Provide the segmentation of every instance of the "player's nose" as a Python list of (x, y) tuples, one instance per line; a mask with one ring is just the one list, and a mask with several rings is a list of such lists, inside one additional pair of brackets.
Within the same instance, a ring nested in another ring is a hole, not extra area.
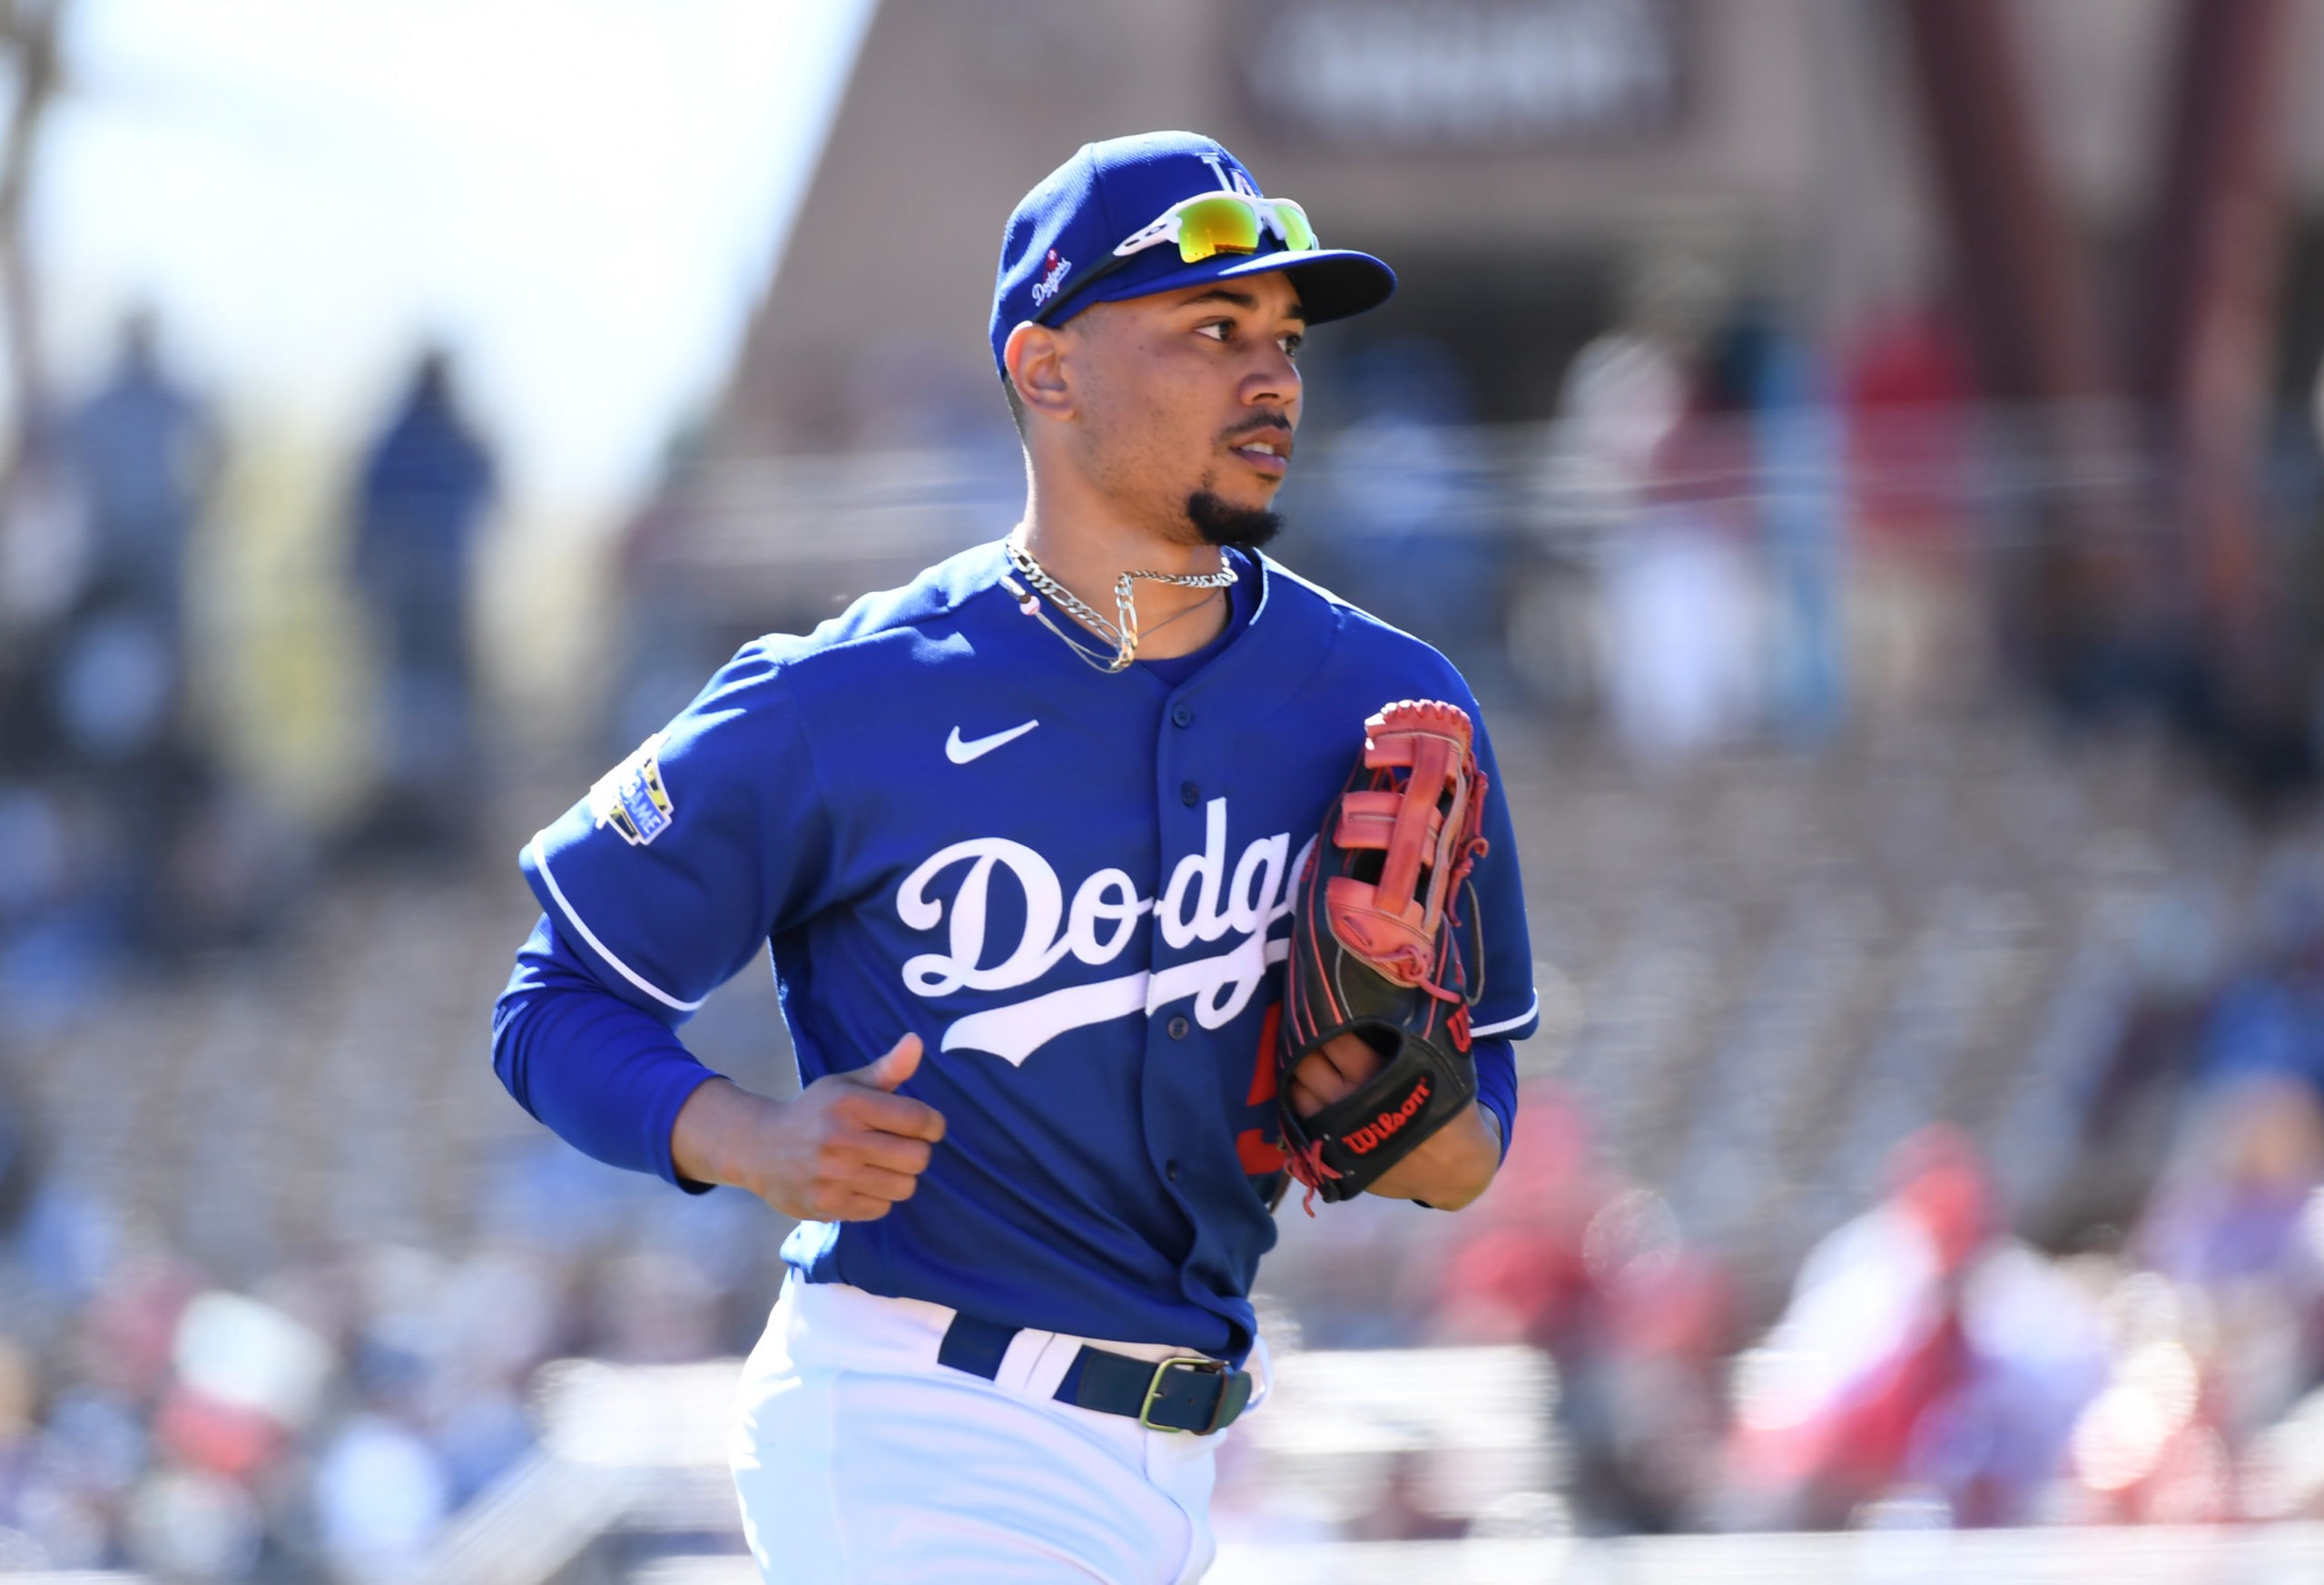
[(1305, 384), (1295, 363), (1280, 346), (1271, 342), (1259, 353), (1252, 369), (1246, 372), (1240, 394), (1246, 405), (1275, 408), (1285, 411), (1286, 424), (1295, 426)]

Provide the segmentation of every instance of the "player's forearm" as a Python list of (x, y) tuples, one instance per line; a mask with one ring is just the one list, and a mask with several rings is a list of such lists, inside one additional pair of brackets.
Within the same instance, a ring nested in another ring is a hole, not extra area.
[(1491, 1183), (1502, 1158), (1498, 1118), (1485, 1108), (1472, 1103), (1382, 1176), (1368, 1190), (1374, 1195), (1423, 1202), (1437, 1209), (1458, 1210), (1475, 1200)]

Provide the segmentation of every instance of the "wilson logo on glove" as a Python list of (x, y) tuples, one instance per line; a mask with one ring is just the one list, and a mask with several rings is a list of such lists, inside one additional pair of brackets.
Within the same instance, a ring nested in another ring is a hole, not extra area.
[(1402, 1128), (1427, 1099), (1431, 1088), (1423, 1078), (1399, 1109), (1381, 1112), (1374, 1122), (1358, 1128), (1346, 1137), (1346, 1147), (1355, 1154), (1367, 1154)]
[[(1470, 988), (1470, 963), (1482, 958), (1461, 945), (1475, 912), (1467, 877), (1487, 845), (1479, 833), (1488, 783), (1474, 759), (1472, 724), (1463, 709), (1440, 701), (1403, 701), (1388, 705), (1366, 721), (1363, 753), (1300, 872), (1293, 899), (1285, 1017), (1277, 1047), (1277, 1098), (1288, 1170), (1307, 1188), (1307, 1209), (1316, 1196), (1335, 1203), (1362, 1192), (1473, 1101), (1477, 1089), (1466, 1014), (1484, 987)], [(1382, 1067), (1353, 1092), (1303, 1118), (1291, 1106), (1291, 1072), (1328, 1042), (1348, 1033), (1359, 1037), (1384, 1057)]]

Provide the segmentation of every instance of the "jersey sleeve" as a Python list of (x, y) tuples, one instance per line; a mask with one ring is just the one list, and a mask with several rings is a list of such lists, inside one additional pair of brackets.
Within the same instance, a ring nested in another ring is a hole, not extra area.
[(740, 651), (685, 711), (594, 784), (587, 794), (526, 845), (519, 859), (523, 873), (558, 933), (586, 956), (605, 985), (675, 1027), (761, 950), (770, 935), (821, 908), (832, 882), (832, 821), (777, 641), (761, 641)]
[(1513, 1137), (1517, 1100), (1513, 1048), (1506, 1037), (1492, 1036), (1474, 1040), (1471, 1053), (1476, 1066), (1479, 1104), (1493, 1114), (1498, 1122), (1501, 1158), (1505, 1162)]
[(659, 1019), (604, 987), (599, 974), (545, 914), (518, 954), (514, 972), (494, 1011), (492, 1049), (495, 1070), (512, 1095), (533, 1117), (576, 1147), (610, 1165), (653, 1174), (690, 1192), (704, 1192), (708, 1186), (682, 1177), (672, 1157), (673, 1130), (679, 1111), (699, 1086), (714, 1077)]
[(1489, 846), (1472, 871), (1475, 914), (1473, 931), (1482, 973), (1482, 991), (1471, 1013), (1471, 1032), (1480, 1041), (1491, 1036), (1511, 1043), (1529, 1038), (1539, 1027), (1539, 1007), (1533, 980), (1533, 961), (1512, 819), (1507, 794), (1482, 717), (1472, 701), (1468, 704), (1477, 726), (1474, 747), (1480, 767), (1490, 782), (1480, 829)]

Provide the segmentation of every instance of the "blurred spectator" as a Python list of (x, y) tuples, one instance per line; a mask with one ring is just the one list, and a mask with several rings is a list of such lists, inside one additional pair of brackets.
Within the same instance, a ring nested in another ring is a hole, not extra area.
[(2304, 1074), (2252, 1074), (2211, 1094), (2191, 1117), (2178, 1163), (2156, 1191), (2137, 1241), (2149, 1266), (2170, 1280), (2220, 1288), (2250, 1278), (2292, 1279), (2294, 1260), (2307, 1255), (2301, 1223), (2311, 1196), (2324, 1182), (2324, 1109)]
[(1558, 1367), (1557, 1427), (1566, 1442), (1574, 1521), (1589, 1533), (1655, 1532), (1689, 1528), (1709, 1502), (1722, 1416), (1720, 1373), (1731, 1339), (1731, 1301), (1725, 1275), (1707, 1255), (1683, 1247), (1675, 1220), (1659, 1196), (1624, 1183), (1595, 1163), (1579, 1114), (1545, 1087), (1528, 1086), (1510, 1156), (1492, 1193), (1454, 1234), (1429, 1335), (1439, 1343), (1528, 1342), (1548, 1353)]
[(1716, 382), (1749, 435), (1749, 486), (1767, 566), (1768, 704), (1774, 726), (1790, 742), (1818, 743), (1838, 726), (1846, 701), (1846, 659), (1843, 632), (1846, 509), (1837, 485), (1843, 441), (1830, 402), (1822, 353), (1782, 323), (1769, 304), (1747, 301), (1727, 326), (1715, 363)]
[(1768, 660), (1760, 589), (1745, 546), (1757, 534), (1748, 509), (1749, 432), (1727, 398), (1710, 329), (1726, 290), (1714, 274), (1696, 261), (1669, 261), (1648, 269), (1632, 288), (1622, 322), (1583, 349), (1568, 376), (1561, 408), (1569, 486), (1582, 492), (1602, 533), (1600, 661), (1610, 719), (1620, 741), (1649, 761), (1681, 758), (1733, 736), (1755, 719), (1762, 701)]
[(1642, 758), (1656, 762), (1682, 759), (1736, 737), (1755, 720), (1761, 704), (1765, 645), (1758, 589), (1738, 539), (1712, 507), (1698, 500), (1658, 503), (1628, 527), (1608, 548), (1604, 567), (1605, 658), (1610, 718), (1621, 741)]
[(1619, 1196), (1626, 1186), (1596, 1160), (1585, 1121), (1575, 1105), (1546, 1085), (1530, 1084), (1522, 1088), (1511, 1150), (1491, 1194), (1456, 1226), (1443, 1270), (1434, 1276), (1430, 1339), (1443, 1344), (1527, 1343), (1550, 1354), (1563, 1370), (1571, 1371), (1589, 1346), (1594, 1321), (1588, 1312), (1591, 1277), (1583, 1259), (1586, 1236), (1600, 1209)]
[(1845, 405), (1846, 478), (1851, 522), (1853, 650), (1870, 704), (1885, 712), (1921, 710), (1943, 702), (1975, 683), (1972, 569), (1966, 562), (1969, 497), (1974, 462), (1970, 375), (1952, 321), (1930, 304), (1909, 300), (1869, 316), (1843, 343), (1838, 354), (1840, 397)]
[(1983, 1165), (1965, 1137), (1938, 1127), (1907, 1139), (1892, 1157), (1890, 1198), (1826, 1238), (1806, 1260), (1787, 1312), (1738, 1377), (1729, 1521), (1757, 1526), (1832, 1528), (1891, 1497), (1913, 1493), (1938, 1501), (1950, 1523), (1984, 1525), (2027, 1522), (2057, 1478), (2075, 1418), (2103, 1381), (2103, 1349), (2093, 1314), (2042, 1256), (2003, 1237)]
[(2112, 1358), (2106, 1388), (2088, 1405), (2074, 1426), (2070, 1451), (2078, 1501), (2061, 1517), (2083, 1521), (2215, 1523), (2234, 1516), (2237, 1501), (2216, 1372), (2221, 1337), (2209, 1306), (2194, 1290), (2179, 1287), (2155, 1273), (2136, 1273), (2119, 1281), (2106, 1298)]
[(162, 364), (153, 320), (139, 313), (124, 322), (117, 363), (104, 384), (63, 423), (57, 443), (83, 533), (83, 560), (75, 595), (50, 659), (44, 726), (54, 733), (56, 753), (44, 768), (81, 779), (91, 837), (76, 887), (94, 905), (102, 933), (134, 948), (167, 948), (182, 940), (181, 897), (173, 874), (192, 833), (204, 821), (209, 774), (188, 721), (187, 574), (189, 545), (219, 461), (216, 436), (200, 405), (171, 378)]
[(380, 780), (362, 839), (389, 849), (439, 847), (468, 832), (478, 777), (470, 600), (473, 554), (478, 525), (495, 493), (496, 471), (491, 456), (459, 409), (448, 352), (425, 351), (391, 419), (366, 455), (359, 486), (353, 567), (356, 587), (384, 651)]
[(1716, 280), (1697, 261), (1672, 259), (1632, 270), (1616, 322), (1577, 352), (1562, 375), (1549, 453), (1541, 460), (1540, 481), (1545, 506), (1533, 537), (1534, 562), (1512, 594), (1509, 624), (1512, 664), (1539, 697), (1561, 717), (1587, 718), (1605, 701), (1613, 644), (1602, 599), (1602, 555), (1611, 540), (1637, 518), (1665, 445), (1688, 410), (1704, 322), (1718, 292)]
[[(2306, 1074), (2249, 1070), (2202, 1097), (2192, 1112), (2176, 1159), (2159, 1185), (2139, 1230), (2137, 1245), (2153, 1270), (2149, 1282), (2172, 1285), (2150, 1295), (2147, 1307), (2190, 1318), (2122, 1350), (2113, 1393), (2137, 1409), (2162, 1390), (2155, 1371), (2185, 1357), (2189, 1403), (2171, 1402), (2182, 1450), (2128, 1437), (2137, 1417), (2102, 1416), (2082, 1435), (2093, 1480), (2122, 1517), (2205, 1517), (2187, 1511), (2225, 1504), (2228, 1476), (2211, 1467), (2247, 1448), (2324, 1375), (2324, 1104)], [(2188, 1482), (2199, 1476), (2218, 1489), (2198, 1502)]]
[(1563, 1423), (1573, 1440), (1576, 1509), (1593, 1513), (1600, 1525), (1628, 1532), (1659, 1533), (1699, 1528), (1716, 1495), (1720, 1442), (1725, 1429), (1724, 1375), (1735, 1333), (1732, 1285), (1723, 1266), (1708, 1254), (1679, 1245), (1674, 1225), (1640, 1234), (1640, 1213), (1649, 1226), (1669, 1215), (1658, 1197), (1642, 1191), (1606, 1207), (1593, 1225), (1590, 1261), (1602, 1313), (1595, 1357), (1569, 1381)]
[(1694, 401), (1698, 365), (1723, 289), (1713, 272), (1698, 260), (1671, 256), (1634, 268), (1617, 322), (1582, 348), (1566, 372), (1558, 403), (1560, 452), (1553, 468), (1561, 496), (1580, 508), (1581, 525), (1601, 530), (1617, 530), (1637, 514), (1666, 447)]
[[(74, 478), (83, 503), (87, 532), (86, 599), (89, 608), (125, 617), (153, 653), (144, 663), (174, 684), (182, 666), (187, 545), (217, 468), (217, 444), (210, 422), (198, 403), (172, 379), (161, 362), (155, 322), (141, 311), (124, 320), (115, 368), (107, 381), (72, 418), (64, 432)], [(106, 717), (106, 730), (117, 735), (137, 725)]]

